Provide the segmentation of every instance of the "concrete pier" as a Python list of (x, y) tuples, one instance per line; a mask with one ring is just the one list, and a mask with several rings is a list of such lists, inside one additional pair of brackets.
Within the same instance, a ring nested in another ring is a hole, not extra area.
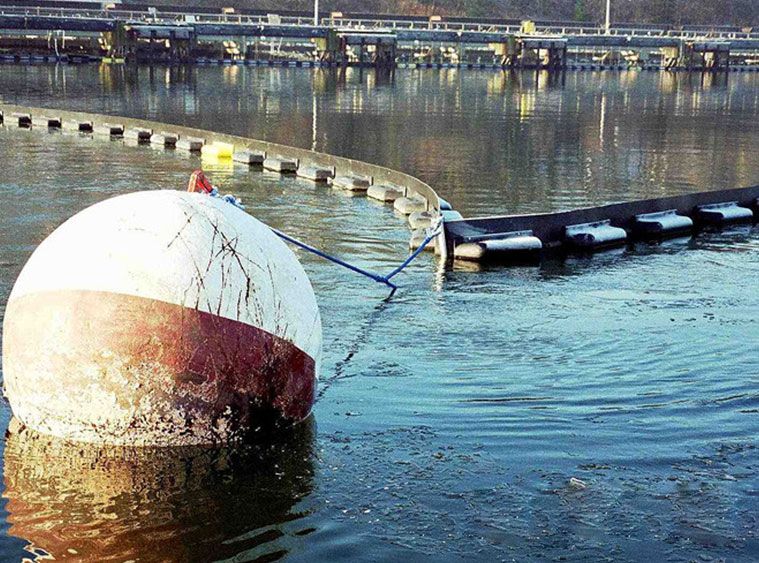
[[(667, 25), (603, 26), (587, 22), (523, 21), (445, 17), (432, 21), (428, 18), (358, 15), (324, 19), (314, 26), (312, 17), (275, 14), (237, 14), (230, 19), (191, 8), (176, 8), (159, 16), (148, 4), (125, 11), (103, 9), (106, 3), (92, 3), (85, 18), (72, 9), (4, 7), (0, 16), (0, 32), (16, 53), (0, 55), (0, 60), (28, 64), (54, 60), (81, 62), (100, 60), (133, 62), (152, 61), (193, 62), (199, 64), (275, 64), (285, 66), (360, 66), (416, 68), (462, 68), (467, 69), (542, 68), (552, 70), (565, 69), (570, 59), (573, 67), (592, 71), (618, 67), (620, 50), (636, 54), (624, 59), (642, 68), (651, 67), (701, 71), (728, 71), (737, 63), (742, 68), (758, 68), (754, 61), (759, 51), (759, 34), (752, 28)], [(277, 49), (261, 49), (262, 42), (277, 40)], [(65, 32), (65, 46), (56, 40)], [(656, 61), (647, 60), (655, 52)], [(70, 54), (60, 52), (69, 48)]]

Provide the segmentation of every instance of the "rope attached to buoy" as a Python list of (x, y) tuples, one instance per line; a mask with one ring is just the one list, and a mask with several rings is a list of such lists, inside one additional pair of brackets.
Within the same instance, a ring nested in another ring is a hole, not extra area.
[(388, 274), (384, 276), (361, 268), (329, 254), (281, 232), (276, 229), (269, 227), (275, 234), (284, 240), (309, 252), (343, 267), (387, 286), (391, 289), (390, 298), (397, 290), (399, 287), (390, 280), (405, 269), (430, 243), (434, 238), (440, 234), (441, 227), (439, 223), (428, 235), (422, 243), (403, 263)]
[[(391, 292), (387, 299), (393, 296), (399, 287), (390, 280), (412, 263), (441, 232), (443, 223), (439, 219), (435, 226), (427, 230), (428, 235), (416, 250), (400, 265), (394, 269), (387, 275), (383, 275), (358, 267), (303, 242), (272, 227), (268, 227), (271, 231), (283, 240), (324, 259), (389, 287)], [(191, 176), (188, 187), (189, 192), (201, 193), (221, 199), (243, 210), (245, 209), (240, 199), (232, 195), (221, 195), (217, 188), (210, 182), (201, 170), (196, 170)]]
[(201, 170), (196, 170), (191, 175), (189, 182), (187, 192), (202, 193), (217, 198), (221, 199), (243, 210), (246, 210), (240, 199), (235, 196), (230, 194), (222, 195), (214, 185), (212, 184)]

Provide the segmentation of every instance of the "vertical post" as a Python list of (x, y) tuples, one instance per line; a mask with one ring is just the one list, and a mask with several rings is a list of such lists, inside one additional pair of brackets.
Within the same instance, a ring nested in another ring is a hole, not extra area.
[(316, 152), (317, 148), (317, 141), (318, 137), (317, 135), (318, 129), (317, 112), (318, 108), (317, 105), (316, 93), (312, 82), (312, 145), (311, 150)]
[(610, 14), (611, 0), (606, 0), (606, 8), (605, 27), (605, 31), (607, 35), (610, 33)]
[(314, 26), (318, 26), (319, 24), (319, 0), (314, 0)]

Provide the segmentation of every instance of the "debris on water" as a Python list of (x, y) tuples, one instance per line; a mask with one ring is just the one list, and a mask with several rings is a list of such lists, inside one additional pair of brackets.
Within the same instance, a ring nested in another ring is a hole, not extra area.
[(586, 489), (588, 485), (583, 481), (574, 477), (570, 477), (568, 484), (569, 488), (577, 490), (582, 490)]
[(605, 464), (590, 463), (586, 464), (578, 465), (578, 469), (585, 471), (591, 471), (610, 470), (612, 466)]

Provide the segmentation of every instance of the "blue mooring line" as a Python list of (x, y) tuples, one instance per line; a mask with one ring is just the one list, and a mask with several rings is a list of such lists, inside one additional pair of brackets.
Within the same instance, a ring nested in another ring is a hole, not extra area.
[[(399, 266), (385, 276), (372, 272), (353, 265), (341, 259), (328, 254), (280, 231), (270, 226), (270, 230), (282, 239), (303, 249), (325, 259), (391, 288), (391, 292), (388, 298), (392, 297), (399, 287), (389, 280), (405, 269), (426, 247), (440, 232), (442, 226), (442, 222), (440, 222), (413, 253)], [(242, 203), (240, 199), (232, 195), (221, 195), (215, 185), (209, 195), (213, 197), (219, 198), (231, 204), (244, 211), (245, 207)]]
[(401, 265), (385, 276), (369, 271), (353, 265), (339, 258), (330, 255), (322, 251), (271, 227), (270, 228), (275, 234), (284, 240), (318, 256), (385, 285), (391, 288), (391, 297), (399, 287), (389, 280), (395, 276), (407, 267), (425, 248), (440, 232), (440, 226), (437, 226), (432, 233), (428, 235), (422, 243)]

